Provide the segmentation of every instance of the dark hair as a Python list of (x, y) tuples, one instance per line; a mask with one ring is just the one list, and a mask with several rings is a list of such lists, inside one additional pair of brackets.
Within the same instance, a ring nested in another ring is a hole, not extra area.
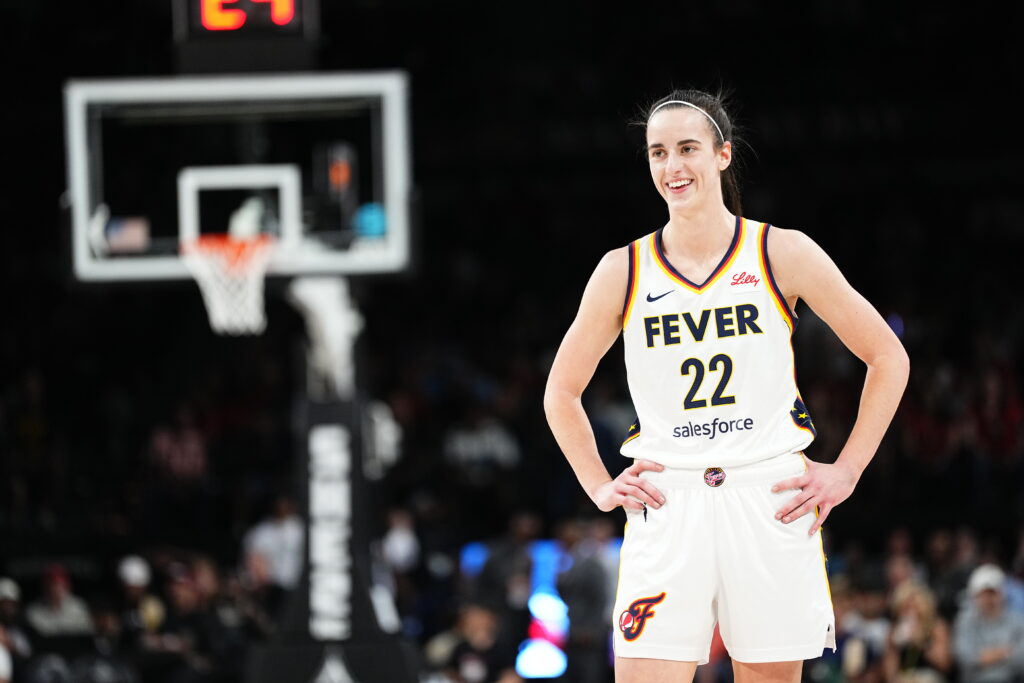
[[(732, 143), (733, 152), (731, 164), (721, 174), (721, 186), (724, 204), (734, 215), (742, 215), (740, 184), (740, 160), (737, 153), (737, 144), (742, 144), (732, 119), (725, 109), (730, 103), (728, 94), (720, 89), (715, 95), (696, 89), (674, 89), (667, 95), (653, 102), (643, 109), (639, 118), (630, 123), (646, 129), (652, 115), (663, 103), (675, 100), (687, 102), (701, 109), (711, 117), (721, 130), (724, 140), (711, 122), (707, 122), (707, 126), (714, 139), (716, 149), (720, 149), (726, 140)], [(668, 104), (660, 109), (682, 108), (686, 106), (681, 104)]]

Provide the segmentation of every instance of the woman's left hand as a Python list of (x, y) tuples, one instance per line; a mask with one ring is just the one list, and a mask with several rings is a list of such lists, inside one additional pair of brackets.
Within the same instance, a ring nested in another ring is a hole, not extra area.
[(819, 529), (832, 509), (851, 495), (859, 478), (851, 468), (837, 463), (833, 464), (819, 463), (805, 457), (808, 469), (803, 475), (778, 482), (772, 488), (772, 492), (779, 492), (789, 489), (803, 489), (776, 512), (775, 518), (787, 524), (814, 510), (815, 506), (819, 508), (818, 516), (808, 533), (812, 535)]

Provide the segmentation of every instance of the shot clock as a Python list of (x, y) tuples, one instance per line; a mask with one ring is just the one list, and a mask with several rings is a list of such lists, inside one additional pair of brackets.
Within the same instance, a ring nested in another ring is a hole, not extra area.
[(174, 4), (174, 33), (179, 71), (196, 72), (294, 71), (312, 68), (314, 52), (319, 34), (318, 0), (172, 0)]

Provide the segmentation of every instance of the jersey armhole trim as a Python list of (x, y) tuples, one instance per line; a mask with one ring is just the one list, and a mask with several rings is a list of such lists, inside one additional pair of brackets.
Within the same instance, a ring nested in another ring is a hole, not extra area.
[(627, 436), (620, 446), (624, 446), (635, 438), (639, 437), (641, 433), (641, 429), (639, 417), (637, 417), (627, 431)]
[(767, 238), (771, 225), (763, 222), (761, 230), (761, 238), (759, 242), (759, 261), (774, 302), (780, 314), (790, 330), (791, 335), (795, 330), (798, 318), (791, 309), (778, 286), (773, 274), (768, 256)]
[(628, 274), (626, 294), (623, 306), (622, 323), (622, 327), (624, 330), (628, 322), (635, 299), (636, 292), (638, 284), (638, 258), (636, 241), (632, 241), (628, 246)]

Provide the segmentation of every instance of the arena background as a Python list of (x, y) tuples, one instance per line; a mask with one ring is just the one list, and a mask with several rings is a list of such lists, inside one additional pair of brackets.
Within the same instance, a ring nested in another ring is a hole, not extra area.
[[(1023, 244), (1019, 117), (1011, 104), (1019, 91), (1021, 8), (981, 2), (947, 11), (937, 4), (867, 2), (622, 6), (602, 8), (586, 3), (506, 4), (323, 1), (315, 66), (321, 70), (402, 69), (409, 73), (415, 218), (415, 265), (406, 274), (352, 279), (366, 326), (360, 340), (360, 393), (387, 403), (402, 429), (401, 458), (374, 487), (367, 513), (369, 537), (390, 537), (402, 551), (378, 551), (383, 582), (396, 597), (404, 636), (420, 653), (471, 600), (489, 604), (474, 574), (516, 520), (528, 536), (551, 540), (574, 518), (591, 525), (596, 515), (551, 438), (540, 406), (547, 368), (601, 254), (661, 225), (666, 211), (650, 185), (635, 119), (640, 107), (676, 86), (729, 87), (743, 131), (744, 214), (811, 234), (902, 337), (912, 360), (911, 380), (900, 413), (852, 498), (832, 512), (824, 528), (831, 575), (851, 597), (899, 578), (900, 560), (936, 593), (945, 618), (954, 620), (968, 572), (985, 560), (1024, 573), (1024, 443), (1020, 404), (1022, 322), (1017, 267)], [(92, 606), (119, 605), (118, 562), (137, 553), (152, 567), (151, 591), (165, 600), (175, 567), (208, 557), (224, 576), (245, 576), (243, 538), (295, 484), (293, 413), (304, 324), (274, 285), (267, 290), (268, 330), (259, 338), (222, 338), (211, 333), (196, 285), (89, 285), (72, 276), (63, 137), (62, 86), (69, 79), (175, 74), (170, 1), (4, 4), (6, 89), (0, 129), (7, 172), (0, 199), (3, 224), (0, 276), (5, 294), (0, 339), (0, 573), (17, 581), (23, 607), (37, 599), (55, 561), (70, 573), (72, 589)], [(795, 341), (800, 387), (820, 431), (809, 457), (832, 462), (855, 416), (863, 368), (803, 306)], [(618, 344), (604, 361), (586, 398), (608, 466), (622, 468), (615, 446), (631, 417)], [(203, 443), (198, 483), (183, 499), (152, 465), (153, 440), (159, 430), (194, 430)], [(241, 680), (242, 668), (213, 668), (195, 680)], [(619, 534), (621, 511), (607, 516)], [(728, 667), (701, 675), (725, 679)], [(518, 644), (528, 635), (500, 631)]]

